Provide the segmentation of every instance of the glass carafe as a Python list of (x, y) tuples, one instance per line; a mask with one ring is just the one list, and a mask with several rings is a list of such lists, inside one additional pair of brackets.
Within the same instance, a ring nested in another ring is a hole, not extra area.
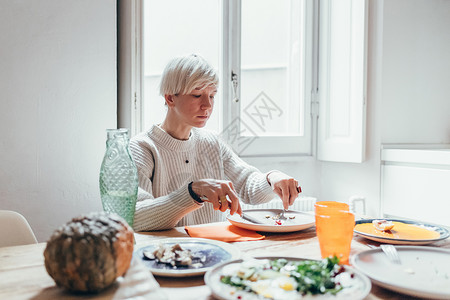
[(129, 147), (128, 129), (107, 129), (107, 133), (106, 150), (101, 167), (99, 181), (101, 198), (104, 211), (116, 213), (127, 221), (130, 226), (133, 226), (138, 187), (138, 178), (136, 166), (129, 152), (128, 145)]

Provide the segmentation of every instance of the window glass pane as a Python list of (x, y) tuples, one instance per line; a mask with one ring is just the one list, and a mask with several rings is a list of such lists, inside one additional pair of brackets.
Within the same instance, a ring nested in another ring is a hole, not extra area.
[(303, 124), (304, 104), (303, 61), (304, 54), (302, 5), (303, 1), (295, 0), (242, 0), (241, 63), (241, 122), (241, 128), (250, 129), (241, 131), (244, 136), (302, 136), (304, 132)]
[[(144, 87), (143, 116), (144, 129), (148, 129), (154, 124), (162, 122), (166, 113), (163, 97), (159, 95), (159, 86), (161, 75), (165, 66), (169, 60), (177, 56), (191, 53), (195, 53), (204, 57), (214, 68), (219, 69), (220, 25), (219, 0), (163, 0), (144, 0), (143, 48), (144, 74), (143, 83)], [(220, 92), (215, 102), (214, 112), (208, 122), (206, 127), (213, 130), (219, 131), (220, 97)]]

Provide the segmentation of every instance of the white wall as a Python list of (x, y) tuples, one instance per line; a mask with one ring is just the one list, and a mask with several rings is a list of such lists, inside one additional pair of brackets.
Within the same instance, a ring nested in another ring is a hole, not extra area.
[(18, 211), (28, 219), (36, 234), (39, 241), (45, 241), (56, 228), (78, 214), (102, 209), (98, 188), (98, 174), (105, 146), (105, 128), (116, 128), (116, 0), (93, 1), (87, 0), (68, 1), (52, 0), (22, 0), (1, 0), (0, 5), (0, 125), (0, 209), (9, 209)]
[(382, 74), (383, 86), (380, 126), (382, 142), (389, 143), (447, 143), (450, 139), (450, 1), (436, 0), (410, 0), (394, 1), (385, 1), (384, 13), (383, 70)]

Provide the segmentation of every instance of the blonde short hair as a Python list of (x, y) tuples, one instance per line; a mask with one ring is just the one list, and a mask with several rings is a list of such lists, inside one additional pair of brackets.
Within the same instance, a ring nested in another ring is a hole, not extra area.
[(219, 81), (217, 72), (209, 64), (204, 58), (196, 54), (187, 55), (178, 57), (171, 60), (166, 66), (162, 75), (160, 86), (160, 94), (163, 96), (168, 95), (187, 94), (197, 88), (205, 88), (211, 86), (217, 86)]

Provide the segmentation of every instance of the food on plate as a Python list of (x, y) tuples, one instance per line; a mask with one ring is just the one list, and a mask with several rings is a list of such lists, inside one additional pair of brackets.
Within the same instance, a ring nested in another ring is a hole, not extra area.
[[(272, 216), (270, 215), (266, 215), (265, 218), (268, 219), (270, 218), (275, 220), (279, 220), (281, 218), (281, 214), (280, 213)], [(288, 216), (289, 219), (294, 219), (297, 217), (294, 215), (292, 216)]]
[(359, 287), (359, 282), (354, 277), (354, 273), (348, 270), (343, 265), (339, 265), (339, 259), (336, 257), (332, 258), (327, 258), (319, 261), (313, 260), (290, 261), (286, 259), (256, 259), (244, 261), (238, 264), (231, 264), (224, 267), (220, 276), (220, 280), (222, 284), (229, 286), (228, 290), (229, 294), (232, 299), (259, 299), (288, 300), (301, 299), (306, 295), (313, 295), (322, 294), (335, 295), (345, 291)]
[(428, 240), (435, 239), (440, 237), (440, 233), (436, 231), (431, 227), (413, 224), (406, 223), (397, 221), (391, 221), (394, 226), (391, 230), (380, 230), (374, 227), (373, 223), (360, 223), (355, 226), (355, 231), (362, 233), (368, 234), (379, 237), (386, 238), (396, 239), (413, 240)]
[(391, 221), (383, 220), (373, 220), (372, 223), (375, 228), (382, 231), (386, 231), (391, 230), (394, 226), (394, 225)]
[[(283, 225), (283, 223), (281, 217), (281, 213), (279, 213), (275, 215), (265, 215), (266, 220), (267, 219), (271, 219), (274, 220), (274, 225)], [(286, 220), (292, 220), (296, 218), (295, 214), (290, 216), (289, 217), (288, 215)]]
[(70, 221), (56, 230), (50, 238), (44, 251), (45, 266), (48, 273), (54, 280), (57, 285), (75, 292), (99, 292), (114, 283), (117, 277), (121, 276), (128, 270), (133, 253), (134, 242), (133, 231), (126, 221), (117, 215), (99, 212), (74, 218)]
[(282, 225), (282, 223), (280, 219), (280, 214), (274, 216), (268, 215), (266, 215), (265, 218), (268, 219), (273, 219), (275, 223), (273, 224), (276, 225)]
[[(193, 256), (192, 252), (187, 249), (182, 249), (179, 244), (169, 245), (160, 244), (154, 251), (144, 251), (143, 254), (147, 259), (155, 260), (160, 263), (168, 264), (175, 268), (181, 266), (190, 266), (196, 268), (202, 267), (206, 257), (197, 258)], [(194, 263), (193, 260), (195, 259), (200, 260)]]

